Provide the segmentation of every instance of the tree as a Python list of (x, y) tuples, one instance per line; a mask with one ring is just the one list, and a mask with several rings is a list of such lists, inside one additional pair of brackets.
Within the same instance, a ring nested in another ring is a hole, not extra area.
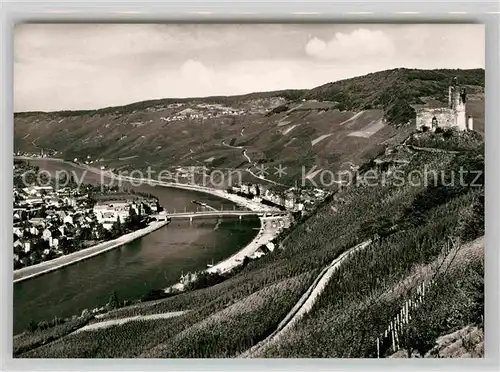
[(113, 224), (111, 228), (111, 236), (114, 238), (119, 236), (122, 234), (123, 228), (119, 217)]
[(148, 205), (150, 204), (144, 203), (143, 202), (143, 206), (145, 214), (150, 215), (152, 214), (152, 210), (150, 206)]
[(44, 330), (48, 328), (48, 324), (47, 321), (43, 320), (44, 321), (39, 322), (38, 327), (38, 329), (43, 330)]
[(108, 308), (113, 309), (118, 308), (119, 302), (118, 304), (118, 299), (116, 291), (113, 291), (110, 296), (107, 304), (106, 305)]
[(38, 328), (38, 324), (32, 319), (31, 319), (28, 325), (28, 330), (31, 332), (35, 332)]

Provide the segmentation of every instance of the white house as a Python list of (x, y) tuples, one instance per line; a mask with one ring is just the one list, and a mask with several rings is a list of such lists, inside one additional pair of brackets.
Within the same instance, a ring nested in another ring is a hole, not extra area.
[(74, 224), (74, 221), (72, 216), (71, 215), (67, 215), (63, 218), (63, 222), (64, 224), (68, 223), (72, 225)]
[(111, 224), (111, 225), (119, 219), (123, 224), (130, 213), (130, 205), (126, 202), (115, 202), (107, 204), (99, 204), (93, 207), (93, 211), (99, 223), (107, 225)]
[(53, 248), (57, 248), (59, 245), (59, 239), (50, 237), (49, 240), (49, 246)]
[(36, 227), (32, 226), (29, 228), (29, 232), (33, 235), (37, 235), (39, 234), (39, 230)]
[(45, 219), (40, 217), (36, 217), (38, 218), (33, 218), (29, 220), (29, 223), (34, 226), (38, 226), (45, 227), (46, 223)]
[(76, 205), (76, 199), (71, 197), (64, 197), (63, 200), (64, 204), (69, 205), (67, 206), (75, 207)]
[(52, 238), (52, 232), (48, 229), (47, 228), (43, 230), (42, 235), (42, 239), (47, 241)]
[(113, 211), (108, 211), (106, 212), (102, 212), (99, 219), (99, 216), (98, 218), (98, 222), (102, 224), (105, 228), (109, 230), (112, 226), (118, 219), (118, 215)]
[(38, 191), (42, 191), (51, 192), (53, 191), (53, 187), (51, 186), (34, 186), (34, 188)]
[(285, 208), (289, 209), (293, 209), (295, 206), (295, 202), (293, 198), (287, 198), (285, 201)]
[(31, 247), (31, 243), (29, 242), (24, 242), (24, 249), (25, 253), (28, 253), (30, 251)]
[(30, 205), (34, 205), (43, 204), (43, 199), (38, 197), (34, 198), (29, 198), (25, 199), (25, 203), (29, 204)]
[(255, 259), (257, 259), (265, 255), (266, 254), (259, 250), (255, 252), (250, 256), (250, 258)]
[(23, 188), (23, 192), (28, 195), (35, 195), (39, 192), (38, 191), (35, 187), (31, 186), (29, 187), (27, 187)]
[(60, 206), (60, 202), (58, 198), (57, 198), (52, 197), (48, 199), (46, 203), (49, 206), (53, 206), (57, 208)]
[(270, 242), (266, 244), (266, 247), (272, 252), (273, 252), (275, 248), (275, 244), (272, 242)]
[(249, 193), (249, 189), (248, 185), (241, 185), (241, 192), (247, 194)]
[(13, 230), (13, 234), (14, 234), (18, 237), (20, 238), (23, 237), (23, 233), (22, 229), (18, 227), (14, 227)]

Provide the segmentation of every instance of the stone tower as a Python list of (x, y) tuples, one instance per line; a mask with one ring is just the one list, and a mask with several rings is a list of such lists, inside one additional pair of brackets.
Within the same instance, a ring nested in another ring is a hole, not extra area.
[(467, 128), (466, 105), (466, 100), (467, 100), (465, 88), (459, 86), (456, 76), (452, 81), (452, 82), (449, 88), (449, 104), (450, 108), (454, 111), (455, 120), (455, 124), (459, 130), (466, 130)]

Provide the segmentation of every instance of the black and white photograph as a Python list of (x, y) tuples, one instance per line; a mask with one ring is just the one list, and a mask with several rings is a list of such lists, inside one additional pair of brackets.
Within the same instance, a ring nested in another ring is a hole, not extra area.
[(13, 358), (484, 358), (485, 140), (485, 25), (458, 23), (20, 23), (13, 30), (13, 314)]

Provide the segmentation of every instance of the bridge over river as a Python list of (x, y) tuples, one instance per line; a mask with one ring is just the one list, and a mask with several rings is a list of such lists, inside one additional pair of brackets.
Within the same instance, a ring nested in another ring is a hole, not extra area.
[(206, 217), (207, 218), (220, 217), (218, 218), (227, 217), (237, 217), (240, 219), (244, 216), (251, 216), (253, 215), (261, 217), (268, 217), (283, 216), (289, 214), (286, 212), (269, 212), (268, 210), (260, 211), (236, 210), (221, 210), (219, 211), (212, 210), (208, 211), (186, 212), (177, 212), (167, 214), (167, 218), (172, 219), (189, 219), (191, 223), (194, 218)]

